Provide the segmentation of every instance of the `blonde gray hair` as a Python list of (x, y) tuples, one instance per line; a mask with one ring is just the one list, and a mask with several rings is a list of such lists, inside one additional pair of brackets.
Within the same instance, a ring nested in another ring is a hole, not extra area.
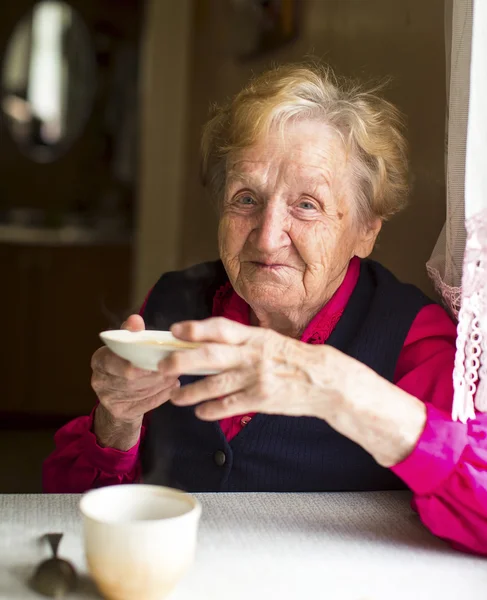
[(408, 192), (408, 172), (407, 145), (403, 132), (403, 118), (395, 106), (378, 95), (379, 88), (367, 89), (352, 80), (336, 77), (329, 67), (314, 63), (280, 65), (251, 80), (240, 92), (224, 105), (213, 107), (211, 117), (204, 127), (201, 144), (201, 163), (203, 183), (217, 199), (223, 197), (228, 157), (237, 151), (250, 147), (265, 136), (275, 126), (281, 128), (290, 120), (319, 120), (329, 125), (337, 132), (344, 143), (352, 170), (357, 213), (361, 221), (366, 223), (375, 218), (386, 220), (406, 206)]

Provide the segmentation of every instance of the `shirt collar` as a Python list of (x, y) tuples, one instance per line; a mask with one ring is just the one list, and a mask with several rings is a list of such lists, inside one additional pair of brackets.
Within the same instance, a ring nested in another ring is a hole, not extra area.
[[(302, 335), (301, 341), (313, 344), (321, 344), (325, 343), (341, 316), (358, 281), (361, 261), (358, 257), (353, 257), (350, 262), (344, 280), (332, 297), (322, 308), (309, 323)], [(220, 316), (250, 326), (250, 307), (234, 290), (229, 281), (216, 292), (213, 303), (213, 317)]]

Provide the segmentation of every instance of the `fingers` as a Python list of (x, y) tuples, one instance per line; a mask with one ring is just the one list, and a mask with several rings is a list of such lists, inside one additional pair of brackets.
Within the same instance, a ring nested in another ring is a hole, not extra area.
[(207, 400), (231, 395), (250, 386), (253, 377), (251, 372), (244, 370), (231, 370), (218, 375), (207, 377), (193, 384), (187, 385), (177, 391), (172, 395), (171, 399), (173, 403), (179, 406), (191, 406)]
[[(117, 356), (106, 347), (102, 347), (94, 353), (91, 363), (93, 372), (92, 379), (92, 386), (101, 404), (112, 418), (121, 422), (134, 422), (140, 419), (143, 415), (159, 406), (170, 399), (172, 394), (180, 387), (177, 374), (170, 376), (157, 372), (150, 372), (134, 367), (127, 361)], [(135, 332), (145, 330), (145, 324), (143, 318), (138, 315), (132, 315), (120, 326), (124, 329)]]
[(143, 377), (149, 377), (154, 373), (140, 369), (133, 366), (127, 361), (119, 357), (106, 347), (100, 347), (94, 354), (92, 358), (91, 365), (92, 369), (102, 371), (110, 375), (111, 375), (123, 378), (129, 381), (142, 378)]
[(120, 402), (120, 401), (109, 403), (102, 403), (114, 419), (121, 421), (129, 422), (137, 419), (149, 412), (157, 408), (169, 400), (175, 388), (169, 388), (169, 389), (158, 392), (152, 395), (136, 401), (133, 400), (125, 402)]
[(255, 412), (259, 412), (257, 405), (253, 406), (249, 396), (248, 391), (241, 391), (221, 399), (213, 400), (201, 404), (195, 408), (195, 413), (198, 418), (205, 421), (216, 421), (238, 415)]
[(165, 359), (159, 363), (159, 372), (167, 376), (176, 376), (182, 374), (192, 373), (198, 371), (221, 371), (233, 369), (240, 365), (244, 366), (254, 360), (257, 353), (257, 349), (248, 349), (244, 354), (239, 346), (232, 346), (224, 344), (205, 344), (199, 349), (174, 352)]
[(139, 315), (134, 314), (134, 315), (129, 316), (127, 320), (122, 324), (121, 329), (124, 329), (135, 332), (138, 331), (145, 331), (145, 324), (143, 318)]
[[(96, 360), (92, 361), (93, 376), (102, 381), (114, 389), (120, 389), (124, 388), (131, 391), (140, 391), (156, 385), (160, 387), (168, 387), (174, 384), (178, 379), (177, 375), (171, 376), (167, 376), (158, 372), (146, 371), (132, 367), (129, 362), (117, 358), (112, 363), (112, 358), (110, 355), (106, 361), (102, 360), (98, 362)], [(122, 364), (120, 366), (117, 360), (122, 360)]]
[(171, 331), (174, 336), (187, 341), (200, 342), (213, 342), (225, 344), (233, 344), (238, 345), (247, 342), (251, 336), (256, 334), (257, 328), (254, 328), (234, 322), (224, 318), (211, 318), (201, 321), (188, 321), (179, 323), (172, 326)]
[(169, 376), (156, 372), (150, 372), (135, 368), (126, 361), (113, 354), (108, 348), (104, 347), (96, 351), (92, 359), (92, 386), (100, 402), (112, 417), (123, 422), (128, 422), (136, 420), (163, 403), (169, 400), (172, 394), (180, 385), (177, 375)]
[(131, 382), (98, 373), (94, 373), (92, 379), (92, 386), (100, 401), (105, 402), (112, 400), (122, 402), (138, 401), (163, 391), (172, 390), (179, 386), (179, 381), (176, 379), (165, 379), (157, 381), (141, 382), (142, 381)]

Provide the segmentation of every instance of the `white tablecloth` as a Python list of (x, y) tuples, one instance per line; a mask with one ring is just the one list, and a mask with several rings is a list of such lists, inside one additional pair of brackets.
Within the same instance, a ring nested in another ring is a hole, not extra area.
[[(284, 494), (199, 494), (203, 509), (196, 564), (172, 596), (172, 600), (279, 600), (308, 600), (316, 598), (330, 600), (451, 600), (487, 598), (487, 560), (455, 552), (427, 532), (409, 506), (409, 494), (400, 492), (386, 493)], [(65, 535), (59, 555), (72, 561), (83, 572), (85, 568), (81, 538), (81, 522), (78, 510), (79, 496), (3, 495), (0, 499), (0, 599), (40, 598), (26, 588), (25, 583), (36, 563), (49, 554), (45, 544), (39, 543), (39, 536), (48, 532), (63, 531)], [(87, 578), (73, 598), (98, 598)]]

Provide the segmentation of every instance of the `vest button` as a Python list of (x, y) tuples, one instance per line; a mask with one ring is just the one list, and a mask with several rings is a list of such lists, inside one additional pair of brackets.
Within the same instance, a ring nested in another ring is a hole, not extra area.
[(213, 459), (214, 457), (214, 461), (217, 466), (221, 467), (225, 464), (226, 460), (226, 456), (224, 452), (220, 450), (219, 450), (214, 453)]

